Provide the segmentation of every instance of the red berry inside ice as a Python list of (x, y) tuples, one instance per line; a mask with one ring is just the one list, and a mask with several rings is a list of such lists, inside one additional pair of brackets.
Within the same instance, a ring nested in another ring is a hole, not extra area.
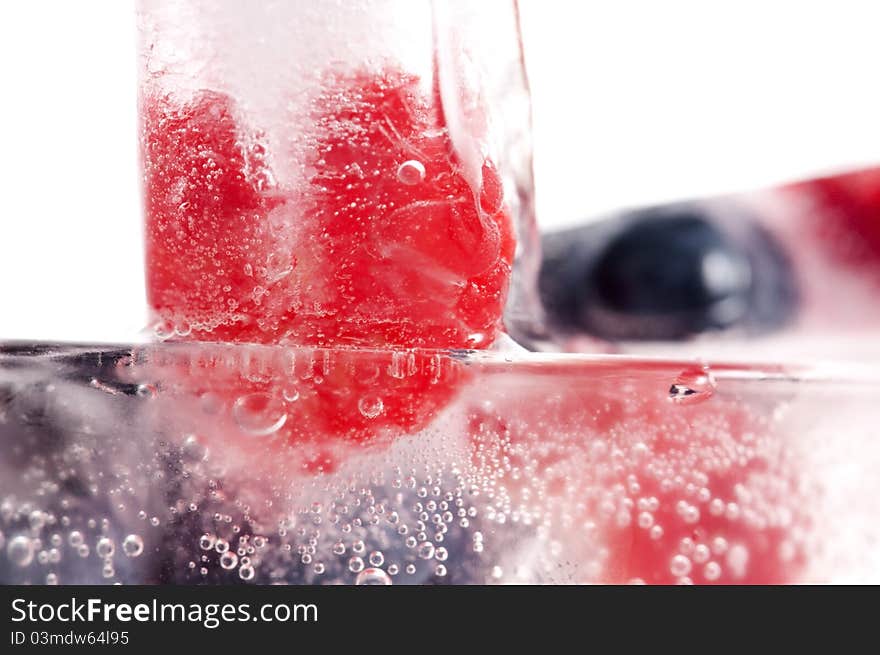
[(491, 161), (482, 166), (482, 181), (467, 180), (457, 162), (439, 105), (413, 76), (394, 71), (328, 77), (311, 106), (313, 131), (287, 152), (272, 153), (304, 163), (305, 179), (288, 185), (269, 170), (257, 127), (244, 125), (229, 96), (205, 92), (180, 105), (165, 97), (146, 97), (143, 111), (149, 302), (159, 319), (200, 339), (276, 343), (444, 348), (486, 347), (499, 331), (513, 253), (512, 226), (502, 200), (500, 181)]
[(836, 260), (845, 264), (866, 265), (880, 271), (880, 188), (880, 168), (867, 168), (858, 171), (805, 181), (785, 187), (783, 191), (794, 192), (807, 201), (802, 210), (808, 212), (818, 238), (817, 246), (832, 253)]
[[(511, 220), (504, 203), (500, 177), (489, 159), (482, 166), (482, 180), (467, 179), (455, 155), (438, 100), (414, 77), (392, 69), (379, 74), (363, 72), (327, 76), (311, 105), (310, 128), (296, 144), (272, 153), (275, 160), (287, 158), (306, 173), (296, 181), (279, 180), (271, 169), (260, 127), (247, 124), (230, 96), (204, 91), (181, 103), (167, 96), (146, 96), (142, 108), (148, 300), (163, 330), (180, 338), (301, 345), (415, 348), (482, 348), (491, 344), (500, 330), (514, 247)], [(452, 398), (456, 386), (439, 382), (430, 370), (420, 368), (383, 381), (377, 396), (374, 378), (367, 374), (354, 386), (349, 377), (330, 374), (297, 404), (299, 421), (278, 427), (277, 434), (294, 443), (323, 438), (363, 441), (394, 430), (411, 431), (423, 426)], [(208, 384), (219, 391), (224, 382), (237, 393), (278, 393), (274, 383), (220, 378)]]
[(226, 95), (207, 91), (198, 93), (187, 104), (178, 104), (168, 97), (147, 97), (142, 110), (146, 236), (146, 278), (149, 303), (159, 316), (183, 335), (207, 331), (222, 325), (230, 328), (247, 320), (254, 307), (252, 290), (256, 283), (252, 272), (255, 251), (272, 252), (267, 214), (281, 201), (264, 191), (269, 187), (270, 172), (261, 164), (262, 151), (256, 139), (250, 147), (243, 145), (252, 135), (243, 133), (238, 123), (233, 101)]
[(487, 476), (481, 483), (493, 489), (495, 507), (509, 520), (544, 521), (554, 561), (569, 562), (573, 582), (672, 584), (676, 583), (769, 584), (796, 582), (805, 565), (808, 496), (787, 443), (772, 431), (770, 417), (751, 405), (712, 395), (699, 374), (692, 376), (697, 386), (691, 396), (676, 387), (667, 395), (649, 365), (636, 372), (632, 363), (619, 364), (616, 372), (611, 363), (600, 373), (602, 384), (590, 384), (588, 370), (560, 369), (559, 376), (572, 375), (567, 392), (542, 398), (534, 407), (501, 406), (474, 411), (471, 423), (474, 465)]

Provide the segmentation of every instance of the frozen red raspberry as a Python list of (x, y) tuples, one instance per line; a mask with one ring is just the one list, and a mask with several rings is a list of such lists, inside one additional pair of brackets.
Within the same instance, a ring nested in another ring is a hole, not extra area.
[(498, 405), (474, 412), (470, 425), (474, 467), (509, 516), (542, 516), (556, 526), (551, 536), (559, 545), (558, 559), (578, 563), (576, 582), (672, 584), (776, 584), (797, 582), (807, 563), (810, 491), (799, 473), (799, 465), (784, 439), (773, 433), (771, 414), (733, 399), (711, 397), (707, 390), (667, 397), (662, 382), (650, 366), (607, 362), (602, 371), (603, 385), (588, 383), (590, 370), (560, 367), (557, 376), (572, 376), (568, 392), (531, 404)]
[[(290, 152), (276, 152), (308, 170), (304, 188), (288, 189), (270, 170), (260, 130), (244, 124), (232, 98), (216, 92), (201, 92), (182, 105), (169, 97), (145, 95), (142, 108), (148, 301), (163, 329), (179, 338), (308, 346), (447, 349), (488, 347), (499, 334), (515, 246), (509, 211), (504, 204), (501, 182), (493, 162), (485, 160), (480, 181), (466, 179), (452, 146), (438, 99), (413, 76), (391, 69), (380, 74), (363, 72), (328, 76), (311, 106), (311, 129)], [(405, 373), (377, 382), (367, 373), (353, 387), (351, 375), (328, 375), (297, 401), (297, 418), (276, 431), (294, 445), (324, 439), (363, 442), (396, 431), (413, 431), (425, 425), (453, 396), (458, 386), (423, 365), (409, 371), (404, 361)], [(278, 399), (280, 384), (205, 370), (207, 380), (191, 381), (222, 394), (267, 394)]]
[(265, 161), (259, 132), (241, 124), (229, 96), (205, 91), (181, 107), (164, 97), (144, 99), (144, 138), (148, 300), (159, 318), (200, 339), (329, 346), (346, 345), (382, 347), (467, 348), (488, 346), (499, 332), (515, 244), (510, 217), (504, 206), (499, 176), (490, 160), (484, 164), (479, 189), (466, 179), (457, 161), (439, 104), (421, 88), (419, 78), (396, 71), (329, 76), (312, 106), (314, 133), (303, 139), (302, 151), (275, 154), (298, 158), (310, 172), (304, 189), (288, 189), (276, 182)]

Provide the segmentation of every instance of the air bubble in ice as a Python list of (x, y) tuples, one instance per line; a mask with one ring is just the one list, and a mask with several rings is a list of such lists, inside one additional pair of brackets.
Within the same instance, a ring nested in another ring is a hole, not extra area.
[(136, 395), (143, 398), (152, 398), (156, 396), (158, 392), (157, 387), (151, 384), (139, 384), (136, 390)]
[(374, 567), (381, 567), (384, 562), (384, 554), (380, 551), (372, 551), (369, 556), (369, 563)]
[(707, 562), (711, 555), (709, 548), (704, 544), (699, 544), (695, 546), (693, 554), (693, 561), (698, 564)]
[(681, 516), (685, 523), (690, 524), (694, 524), (698, 522), (700, 518), (700, 513), (697, 507), (692, 505), (688, 505), (682, 513)]
[(384, 586), (392, 585), (392, 581), (388, 574), (380, 568), (371, 568), (363, 569), (357, 576), (355, 580), (355, 584), (361, 586), (373, 585)]
[(400, 182), (407, 185), (415, 185), (420, 183), (424, 180), (426, 172), (423, 164), (416, 160), (407, 160), (398, 166), (397, 177)]
[(349, 559), (348, 567), (351, 572), (358, 573), (364, 570), (364, 563), (362, 558), (358, 556), (354, 556)]
[(717, 386), (715, 379), (708, 367), (700, 367), (682, 371), (673, 382), (669, 389), (669, 399), (678, 404), (694, 404), (707, 400), (715, 393)]
[(233, 405), (233, 415), (240, 428), (247, 433), (257, 436), (265, 436), (275, 433), (285, 424), (287, 416), (279, 400), (268, 393), (257, 392), (239, 397)]
[(15, 565), (21, 567), (26, 567), (32, 562), (34, 555), (34, 544), (32, 540), (24, 535), (18, 535), (9, 540), (7, 547), (7, 558)]
[(228, 570), (235, 568), (238, 563), (238, 556), (234, 553), (230, 551), (226, 551), (221, 555), (220, 560), (220, 565), (223, 569)]
[(29, 524), (32, 530), (37, 531), (41, 530), (45, 523), (45, 515), (42, 511), (34, 510), (29, 516)]
[(255, 570), (252, 565), (248, 564), (243, 564), (239, 569), (239, 577), (243, 580), (248, 581), (253, 579), (255, 575)]
[(687, 575), (690, 573), (692, 566), (691, 560), (684, 555), (679, 554), (672, 557), (670, 564), (670, 571), (674, 577), (682, 577)]
[(140, 556), (142, 554), (144, 547), (143, 539), (138, 534), (130, 534), (123, 540), (123, 551), (125, 555), (132, 558)]
[(418, 557), (424, 560), (427, 560), (433, 558), (435, 553), (435, 549), (434, 545), (427, 541), (422, 543), (418, 545), (417, 553)]
[(104, 558), (111, 557), (115, 551), (115, 545), (113, 541), (106, 537), (102, 537), (97, 542), (95, 550), (98, 556)]
[(358, 403), (358, 407), (361, 414), (366, 418), (373, 419), (379, 416), (384, 411), (384, 404), (381, 398), (376, 396), (363, 396)]
[(164, 341), (174, 336), (175, 330), (173, 323), (167, 320), (160, 320), (153, 325), (153, 332), (156, 338)]
[(717, 562), (711, 561), (704, 566), (703, 574), (706, 580), (711, 581), (715, 581), (719, 579), (722, 571), (720, 566)]
[(182, 455), (188, 460), (192, 462), (199, 462), (207, 459), (208, 451), (207, 447), (200, 443), (199, 439), (196, 435), (190, 434), (185, 437), (182, 446)]
[(190, 335), (192, 331), (192, 326), (186, 322), (182, 322), (174, 327), (174, 334), (181, 337), (185, 337)]

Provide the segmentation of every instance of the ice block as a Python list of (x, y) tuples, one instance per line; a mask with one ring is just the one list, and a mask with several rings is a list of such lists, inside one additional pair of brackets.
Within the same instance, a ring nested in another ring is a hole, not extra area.
[[(382, 415), (382, 395), (400, 372), (395, 352), (223, 344), (163, 344), (116, 347), (6, 343), (0, 352), (0, 583), (335, 583), (358, 584), (468, 583), (735, 583), (876, 582), (880, 577), (877, 543), (878, 381), (873, 371), (857, 368), (716, 365), (695, 368), (691, 362), (573, 355), (476, 353), (436, 355), (405, 353), (415, 367), (432, 366), (443, 379), (458, 379), (458, 394), (445, 406), (432, 408), (425, 427), (412, 434), (391, 433), (383, 443), (335, 443), (336, 469), (323, 473), (306, 466), (313, 443), (290, 444), (279, 431), (301, 420), (300, 404), (321, 390), (320, 375), (363, 386), (362, 371), (376, 371), (360, 405), (365, 419)], [(246, 380), (259, 375), (270, 381), (263, 397), (254, 398)]]
[[(327, 346), (485, 348), (497, 340), (505, 310), (512, 326), (539, 316), (531, 285), (536, 253), (527, 248), (533, 234), (528, 97), (514, 2), (481, 3), (378, 0), (351, 3), (331, 10), (321, 3), (242, 3), (193, 0), (145, 0), (139, 3), (141, 46), (141, 111), (148, 297), (157, 337)], [(515, 257), (518, 261), (510, 304), (507, 300)]]

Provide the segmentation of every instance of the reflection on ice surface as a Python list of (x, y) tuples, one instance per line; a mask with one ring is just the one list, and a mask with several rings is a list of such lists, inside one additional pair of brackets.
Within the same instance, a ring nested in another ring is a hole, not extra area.
[(206, 344), (109, 347), (12, 343), (0, 347), (0, 583), (320, 583), (369, 584), (549, 582), (719, 582), (878, 581), (878, 498), (877, 383), (851, 372), (747, 368), (605, 357), (294, 349)]

